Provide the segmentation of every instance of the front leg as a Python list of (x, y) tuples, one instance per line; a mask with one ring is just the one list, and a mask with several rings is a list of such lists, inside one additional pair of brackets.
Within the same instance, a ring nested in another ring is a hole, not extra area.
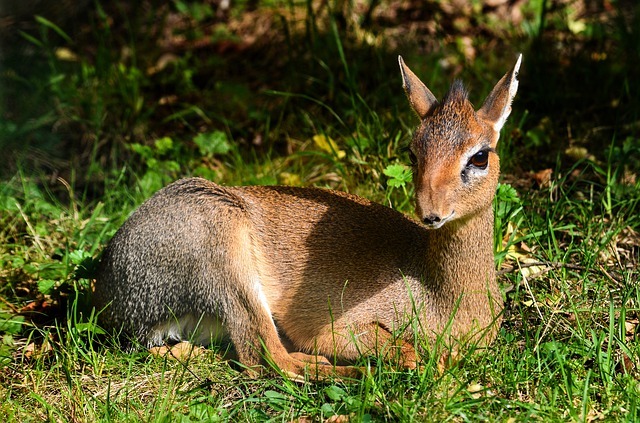
[(394, 335), (382, 325), (376, 322), (372, 322), (368, 324), (362, 324), (345, 327), (338, 327), (334, 324), (318, 335), (314, 340), (315, 347), (314, 351), (323, 356), (332, 357), (336, 362), (347, 361), (353, 362), (364, 356), (376, 356), (385, 361), (406, 369), (414, 369), (418, 367), (419, 357), (413, 345), (405, 340)]

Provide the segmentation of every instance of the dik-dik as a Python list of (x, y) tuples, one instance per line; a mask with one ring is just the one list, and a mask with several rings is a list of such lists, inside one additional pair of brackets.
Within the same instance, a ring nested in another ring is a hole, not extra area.
[(513, 69), (498, 82), (477, 112), (473, 109), (463, 85), (457, 80), (440, 102), (399, 57), (404, 89), (421, 122), (411, 141), (417, 220), (358, 196), (324, 189), (275, 186), (224, 187), (200, 178), (183, 179), (165, 187), (144, 203), (116, 233), (102, 257), (95, 289), (95, 304), (105, 327), (123, 331), (149, 346), (185, 340), (203, 344), (225, 337), (233, 343), (239, 362), (251, 368), (271, 362), (288, 374), (318, 377), (333, 374), (347, 376), (358, 375), (358, 369), (345, 364), (363, 355), (378, 355), (385, 359), (397, 358), (403, 367), (416, 368), (423, 352), (414, 345), (446, 340), (447, 344), (470, 342), (487, 345), (494, 339), (501, 320), (503, 301), (496, 279), (493, 251), (493, 200), (499, 178), (499, 159), (496, 152), (499, 133), (509, 114), (518, 83), (519, 57)]

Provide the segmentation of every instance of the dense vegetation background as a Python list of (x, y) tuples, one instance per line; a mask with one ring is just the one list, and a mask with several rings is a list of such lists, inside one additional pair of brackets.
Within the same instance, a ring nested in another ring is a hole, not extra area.
[[(632, 0), (439, 0), (419, 1), (365, 0), (161, 1), (4, 1), (0, 6), (0, 148), (4, 157), (0, 182), (0, 411), (11, 420), (207, 420), (353, 421), (370, 420), (635, 420), (639, 415), (638, 277), (640, 181), (640, 7)], [(272, 376), (251, 381), (222, 362), (215, 349), (186, 362), (156, 359), (144, 352), (124, 353), (101, 335), (87, 300), (96, 259), (114, 232), (138, 204), (162, 186), (184, 175), (199, 175), (224, 184), (264, 184), (315, 185), (354, 192), (411, 214), (411, 176), (405, 147), (417, 122), (403, 95), (397, 61), (399, 53), (439, 98), (454, 78), (464, 79), (477, 106), (521, 51), (524, 56), (519, 91), (499, 146), (504, 177), (496, 198), (496, 260), (508, 308), (497, 344), (441, 374), (431, 365), (419, 372), (396, 372), (377, 362), (378, 372), (358, 383), (297, 384)]]

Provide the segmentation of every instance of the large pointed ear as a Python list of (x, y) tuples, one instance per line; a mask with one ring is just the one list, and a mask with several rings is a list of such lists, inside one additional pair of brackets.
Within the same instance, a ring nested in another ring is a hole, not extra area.
[(414, 110), (422, 120), (429, 112), (437, 103), (437, 99), (418, 77), (407, 67), (401, 56), (398, 56), (399, 63), (403, 81), (403, 87)]
[(499, 132), (503, 126), (511, 111), (511, 104), (518, 88), (518, 74), (522, 59), (522, 54), (520, 54), (512, 70), (505, 75), (496, 85), (486, 99), (484, 103), (478, 112), (478, 115), (492, 125), (495, 131)]

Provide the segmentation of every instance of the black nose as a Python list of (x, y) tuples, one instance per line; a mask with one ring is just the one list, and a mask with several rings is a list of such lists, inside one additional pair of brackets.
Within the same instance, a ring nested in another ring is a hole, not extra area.
[(423, 220), (424, 224), (428, 225), (432, 225), (438, 223), (442, 220), (441, 217), (435, 214), (431, 214), (423, 218)]

